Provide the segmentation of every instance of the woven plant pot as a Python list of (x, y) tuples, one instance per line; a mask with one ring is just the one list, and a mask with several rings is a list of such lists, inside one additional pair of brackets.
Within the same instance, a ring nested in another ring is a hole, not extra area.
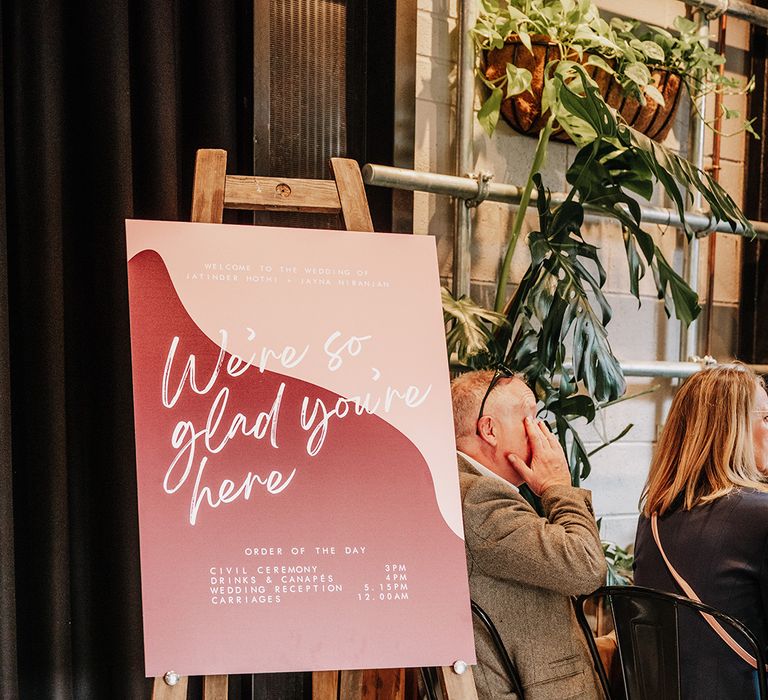
[[(514, 130), (526, 135), (536, 136), (546, 123), (548, 115), (541, 112), (541, 98), (544, 82), (545, 67), (549, 61), (561, 58), (559, 46), (543, 35), (531, 35), (532, 52), (516, 37), (511, 37), (502, 49), (494, 49), (487, 52), (485, 74), (489, 80), (495, 80), (505, 75), (507, 63), (512, 63), (531, 72), (531, 90), (502, 100), (501, 115)], [(612, 76), (596, 66), (585, 66), (587, 73), (595, 80), (606, 103), (617, 110), (628, 124), (648, 137), (660, 142), (664, 140), (672, 126), (680, 100), (682, 82), (679, 75), (663, 68), (651, 68), (654, 83), (665, 99), (665, 105), (661, 105), (648, 98), (644, 107), (637, 99), (624, 95), (620, 85)], [(568, 135), (556, 124), (551, 138), (563, 141), (570, 141)]]

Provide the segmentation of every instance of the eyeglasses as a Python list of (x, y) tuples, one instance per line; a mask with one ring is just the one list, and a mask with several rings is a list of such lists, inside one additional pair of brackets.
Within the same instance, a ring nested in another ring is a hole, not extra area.
[(505, 378), (509, 378), (513, 376), (514, 372), (501, 363), (496, 368), (493, 376), (482, 400), (476, 422), (476, 434), (480, 435), (479, 426), (478, 427), (479, 421), (483, 416), (484, 407), (489, 396), (494, 387), (498, 384), (501, 379)]

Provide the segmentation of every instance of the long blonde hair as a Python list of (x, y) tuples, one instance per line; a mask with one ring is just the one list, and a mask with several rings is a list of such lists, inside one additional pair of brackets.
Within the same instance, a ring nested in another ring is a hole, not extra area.
[(746, 367), (738, 365), (706, 369), (690, 377), (677, 392), (672, 402), (668, 418), (658, 443), (641, 500), (642, 512), (647, 516), (654, 512), (662, 514), (671, 508), (687, 510), (725, 495), (737, 487), (746, 487), (768, 492), (768, 485), (762, 479), (756, 464), (752, 436), (751, 414), (755, 407), (756, 389), (765, 386), (763, 380)]

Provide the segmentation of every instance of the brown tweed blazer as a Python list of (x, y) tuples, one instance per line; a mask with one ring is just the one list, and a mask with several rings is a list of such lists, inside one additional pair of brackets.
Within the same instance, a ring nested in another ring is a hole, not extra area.
[[(516, 490), (500, 480), (481, 474), (459, 455), (460, 482), (471, 598), (486, 611), (494, 622), (521, 677), (525, 700), (599, 700), (602, 695), (585, 640), (574, 614), (571, 596), (591, 592), (605, 582), (606, 565), (592, 509), (590, 491), (566, 486), (551, 486), (541, 497), (546, 518), (540, 517)], [(485, 629), (475, 622), (475, 639), (478, 661), (475, 678), (480, 700), (516, 699)]]

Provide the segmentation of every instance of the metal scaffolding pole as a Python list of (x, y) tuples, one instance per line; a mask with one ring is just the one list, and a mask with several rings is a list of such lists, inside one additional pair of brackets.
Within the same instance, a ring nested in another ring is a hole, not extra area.
[[(688, 377), (703, 369), (715, 366), (737, 366), (730, 363), (717, 363), (710, 358), (702, 361), (675, 362), (663, 361), (632, 361), (620, 362), (621, 369), (625, 377), (651, 377), (684, 378)], [(768, 374), (768, 365), (746, 365), (759, 375)]]
[[(377, 164), (365, 164), (362, 169), (363, 179), (367, 184), (384, 187), (417, 191), (454, 197), (464, 200), (473, 200), (481, 196), (481, 185), (473, 178), (418, 171)], [(698, 236), (705, 236), (714, 231), (744, 235), (744, 229), (739, 226), (735, 231), (725, 222), (716, 221), (704, 214), (687, 213), (685, 219), (689, 226), (696, 231)], [(650, 206), (641, 206), (642, 223), (681, 228), (682, 224), (680, 217), (676, 210)], [(489, 183), (487, 187), (487, 200), (515, 205), (519, 204), (522, 188), (509, 184)], [(768, 238), (768, 222), (751, 221), (759, 238)], [(565, 200), (566, 195), (562, 193), (551, 193), (553, 205)], [(586, 208), (596, 216), (608, 217), (601, 210)], [(537, 197), (534, 191), (531, 196), (530, 206), (535, 206)]]
[[(455, 151), (456, 155), (456, 175), (461, 176), (472, 172), (474, 165), (473, 149), (474, 93), (475, 87), (474, 66), (475, 58), (473, 45), (467, 38), (475, 20), (475, 0), (462, 0), (460, 8), (460, 16), (458, 57), (457, 104), (457, 118)], [(457, 199), (455, 203), (454, 247), (453, 256), (453, 293), (456, 298), (469, 294), (471, 262), (471, 212), (466, 200)]]
[[(707, 104), (706, 95), (702, 95), (696, 101), (691, 111), (689, 123), (689, 160), (699, 171), (704, 169), (705, 120)], [(683, 262), (682, 277), (691, 289), (698, 294), (699, 288), (699, 279), (700, 243), (698, 238), (693, 238), (683, 250)], [(679, 359), (684, 362), (698, 354), (698, 322), (694, 319), (690, 324), (680, 323)], [(699, 10), (694, 14), (698, 29), (698, 38), (703, 48), (707, 48), (709, 41), (709, 27), (704, 10)], [(703, 198), (700, 191), (694, 190), (691, 209), (694, 213), (702, 211)], [(701, 70), (696, 77), (701, 80)]]
[(710, 16), (718, 16), (723, 13), (733, 17), (745, 20), (754, 25), (768, 28), (768, 10), (737, 0), (683, 0), (687, 5), (702, 9)]

